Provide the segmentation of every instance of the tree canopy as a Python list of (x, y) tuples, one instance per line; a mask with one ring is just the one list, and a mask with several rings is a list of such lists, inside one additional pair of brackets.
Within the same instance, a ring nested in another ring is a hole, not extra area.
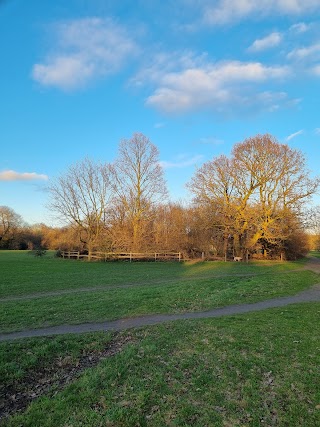
[(281, 248), (285, 240), (292, 234), (292, 230), (297, 228), (301, 211), (319, 185), (319, 179), (310, 179), (305, 159), (301, 152), (279, 142), (269, 134), (255, 136), (237, 144), (233, 148), (230, 157), (220, 156), (206, 163), (197, 170), (188, 186), (194, 195), (194, 200), (197, 205), (210, 205), (215, 215), (214, 221), (224, 234), (225, 238), (231, 236), (235, 243), (233, 249), (240, 254), (255, 250), (258, 244), (265, 250), (275, 246)]

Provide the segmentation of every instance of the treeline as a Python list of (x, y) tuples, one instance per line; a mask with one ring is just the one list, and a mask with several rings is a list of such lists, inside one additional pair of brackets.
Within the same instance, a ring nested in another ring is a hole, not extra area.
[[(211, 213), (200, 207), (185, 207), (178, 203), (172, 203), (158, 208), (154, 215), (154, 219), (143, 231), (143, 239), (144, 245), (139, 248), (141, 252), (150, 252), (164, 250), (182, 252), (185, 257), (194, 258), (201, 257), (203, 252), (207, 259), (225, 259), (226, 254), (225, 250), (226, 240), (222, 230), (217, 229), (210, 221)], [(9, 232), (0, 240), (0, 249), (8, 249), (31, 250), (39, 249), (66, 250), (78, 250), (82, 252), (87, 252), (86, 244), (80, 237), (80, 231), (75, 226), (55, 227), (50, 227), (44, 224), (27, 225), (22, 222), (17, 226), (12, 227)], [(269, 246), (267, 250), (262, 244), (257, 244), (254, 250), (250, 252), (250, 256), (256, 258), (269, 258), (280, 259), (282, 250), (283, 256), (288, 259), (294, 259), (304, 255), (311, 249), (320, 249), (320, 234), (311, 235), (302, 228), (297, 228), (281, 247)], [(122, 228), (123, 234), (119, 232), (119, 227), (109, 228), (105, 227), (92, 250), (111, 251), (121, 251), (132, 252), (130, 229)], [(235, 250), (234, 240), (228, 236), (228, 251), (227, 256), (230, 259), (240, 253)], [(0, 214), (5, 209), (10, 209), (4, 206), (0, 208)]]
[[(96, 250), (112, 252), (124, 251), (133, 252), (170, 250), (182, 252), (188, 257), (197, 257), (203, 254), (208, 258), (260, 257), (292, 259), (304, 255), (310, 248), (305, 220), (306, 208), (319, 183), (319, 179), (310, 179), (302, 153), (278, 142), (271, 135), (258, 135), (235, 145), (230, 156), (219, 156), (201, 166), (187, 185), (193, 196), (193, 202), (187, 206), (181, 203), (172, 203), (168, 199), (166, 186), (157, 148), (143, 134), (134, 134), (131, 139), (120, 141), (117, 159), (112, 163), (94, 162), (87, 158), (74, 165), (49, 185), (50, 209), (58, 215), (65, 225), (60, 228), (52, 228), (41, 225), (33, 229), (29, 235), (20, 234), (20, 247), (23, 240), (27, 246), (38, 244), (41, 235), (41, 246), (53, 249), (76, 249), (90, 254)], [(16, 247), (19, 240), (17, 232), (15, 238), (10, 240), (2, 224), (0, 246)]]

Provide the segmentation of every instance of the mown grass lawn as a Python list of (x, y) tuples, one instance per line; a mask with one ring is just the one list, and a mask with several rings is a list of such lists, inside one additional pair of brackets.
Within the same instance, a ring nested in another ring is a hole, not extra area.
[[(279, 296), (292, 295), (318, 282), (318, 275), (300, 268), (302, 263), (273, 263), (269, 262), (243, 263), (206, 262), (190, 263), (120, 263), (90, 263), (81, 261), (56, 259), (52, 256), (36, 258), (22, 252), (0, 252), (0, 261), (2, 276), (2, 294), (0, 318), (0, 332), (7, 332), (68, 323), (72, 324), (101, 321), (159, 313), (178, 313), (192, 311), (201, 311), (238, 303), (254, 302)], [(34, 295), (34, 292), (53, 292), (70, 292), (59, 295)], [(18, 297), (26, 299), (14, 299)]]
[[(320, 338), (319, 333), (320, 303), (306, 303), (278, 309), (223, 318), (174, 322), (112, 334), (100, 333), (30, 339), (0, 343), (0, 413), (5, 398), (14, 400), (20, 394), (42, 394), (27, 409), (0, 422), (4, 426), (57, 427), (134, 426), (222, 426), (320, 426)], [(287, 263), (258, 262), (249, 264), (212, 262), (184, 263), (92, 263), (55, 259), (51, 253), (42, 259), (20, 252), (0, 252), (1, 329), (7, 331), (64, 323), (78, 323), (155, 313), (197, 311), (230, 304), (263, 300), (278, 296), (294, 294), (320, 281), (317, 274), (301, 269), (303, 262)], [(127, 344), (116, 354), (107, 357), (73, 376), (72, 372), (87, 359), (103, 353), (104, 349), (123, 341)], [(38, 392), (47, 381), (52, 385), (43, 392)], [(65, 291), (64, 295), (33, 295)], [(71, 383), (64, 386), (63, 378), (69, 375)], [(9, 300), (18, 297), (31, 299)]]
[(268, 261), (262, 262), (238, 263), (226, 262), (131, 262), (92, 262), (54, 258), (54, 252), (50, 252), (42, 258), (38, 258), (26, 251), (0, 251), (0, 269), (1, 273), (0, 288), (0, 298), (28, 295), (34, 293), (42, 293), (68, 289), (72, 290), (101, 287), (123, 284), (140, 284), (165, 283), (169, 280), (182, 279), (190, 279), (201, 276), (202, 278), (220, 275), (249, 274), (272, 274), (276, 272), (289, 272), (300, 267), (304, 262), (272, 262)]
[[(223, 318), (175, 322), (123, 332), (116, 339), (130, 336), (130, 342), (120, 353), (102, 360), (98, 365), (87, 370), (61, 391), (56, 388), (50, 393), (34, 401), (26, 411), (5, 420), (2, 424), (9, 427), (110, 426), (150, 426), (154, 427), (173, 426), (222, 426), (290, 426), (314, 427), (320, 425), (320, 341), (319, 333), (320, 303), (306, 303), (284, 308)], [(109, 344), (112, 338), (110, 334), (97, 333), (88, 335), (33, 339), (0, 344), (0, 374), (6, 386), (28, 383), (28, 378), (61, 360), (67, 360), (76, 365), (82, 354), (95, 349), (100, 349)]]

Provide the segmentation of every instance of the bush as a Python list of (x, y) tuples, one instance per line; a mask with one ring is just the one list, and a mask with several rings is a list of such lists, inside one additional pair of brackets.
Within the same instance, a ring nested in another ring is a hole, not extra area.
[(59, 258), (62, 257), (62, 251), (59, 249), (58, 249), (55, 254), (55, 257)]
[(40, 248), (33, 250), (28, 253), (32, 254), (36, 257), (42, 257), (46, 255), (46, 250), (41, 248)]

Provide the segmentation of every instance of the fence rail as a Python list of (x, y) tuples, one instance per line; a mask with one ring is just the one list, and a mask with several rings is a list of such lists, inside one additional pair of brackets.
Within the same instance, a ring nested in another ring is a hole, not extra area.
[(107, 261), (118, 260), (129, 260), (130, 262), (136, 260), (152, 260), (157, 261), (172, 260), (176, 260), (181, 261), (183, 257), (181, 252), (175, 252), (163, 251), (142, 253), (130, 252), (131, 253), (123, 252), (92, 252), (89, 258), (89, 254), (82, 254), (78, 251), (61, 251), (61, 257), (69, 259), (86, 259)]

